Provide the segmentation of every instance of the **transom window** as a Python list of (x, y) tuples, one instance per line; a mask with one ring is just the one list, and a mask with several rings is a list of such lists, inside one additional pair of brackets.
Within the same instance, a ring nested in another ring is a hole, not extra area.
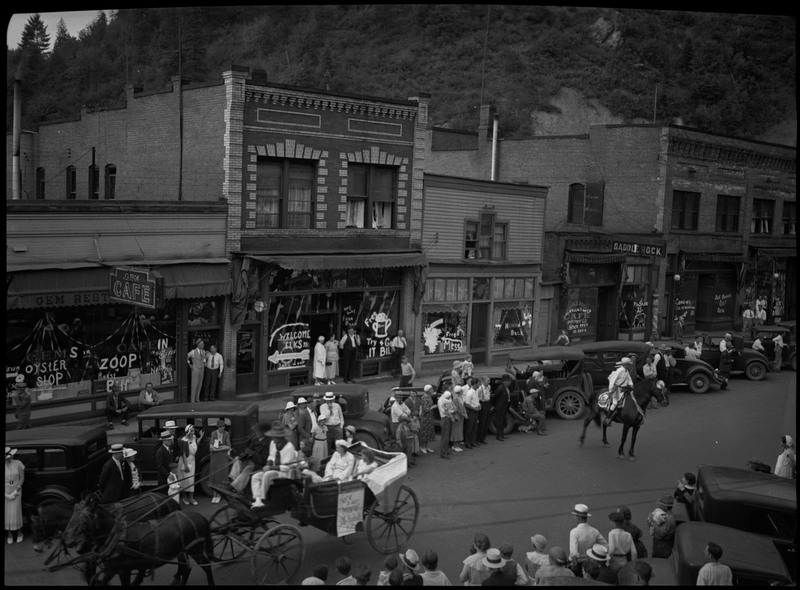
[(264, 159), (257, 162), (256, 211), (256, 227), (270, 229), (286, 228), (293, 229), (311, 228), (315, 164), (304, 161)]
[(739, 219), (740, 197), (723, 195), (718, 195), (717, 200), (716, 223), (716, 231), (721, 232), (739, 232)]
[(753, 211), (751, 221), (750, 232), (754, 234), (771, 234), (773, 220), (774, 204), (774, 200), (758, 199), (753, 199)]
[(698, 216), (700, 193), (674, 190), (673, 192), (672, 215), (671, 229), (695, 230), (698, 228)]
[(796, 202), (784, 201), (783, 206), (782, 223), (784, 235), (796, 235)]
[(507, 259), (508, 224), (497, 222), (495, 213), (482, 213), (478, 221), (468, 220), (465, 224), (465, 239), (464, 258), (470, 260), (477, 259), (488, 260), (493, 259), (502, 260)]
[(346, 226), (357, 228), (391, 229), (394, 225), (394, 213), (396, 197), (396, 169), (393, 167), (348, 163), (347, 212)]
[(66, 199), (71, 200), (75, 200), (77, 197), (77, 179), (76, 168), (73, 166), (68, 166), (66, 169)]
[(586, 185), (576, 183), (569, 186), (568, 223), (580, 224), (594, 226), (601, 226), (602, 222), (604, 193), (604, 187), (602, 183), (589, 183)]

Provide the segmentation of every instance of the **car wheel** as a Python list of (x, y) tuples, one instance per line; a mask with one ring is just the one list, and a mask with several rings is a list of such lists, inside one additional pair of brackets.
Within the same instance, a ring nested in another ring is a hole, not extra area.
[(575, 420), (582, 414), (585, 404), (583, 397), (578, 392), (572, 391), (564, 391), (556, 398), (554, 406), (557, 414), (562, 420)]
[(745, 373), (748, 379), (758, 381), (763, 380), (765, 377), (768, 369), (767, 366), (760, 362), (756, 361), (752, 362), (745, 367)]
[(382, 450), (383, 447), (380, 443), (376, 437), (368, 433), (357, 432), (354, 437), (354, 441), (360, 442), (373, 449)]
[(689, 381), (689, 386), (690, 390), (694, 393), (705, 393), (709, 390), (710, 384), (710, 380), (708, 376), (702, 373), (697, 373), (692, 375)]

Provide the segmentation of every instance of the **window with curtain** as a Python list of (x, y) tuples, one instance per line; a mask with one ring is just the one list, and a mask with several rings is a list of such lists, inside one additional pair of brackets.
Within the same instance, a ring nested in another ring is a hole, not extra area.
[(694, 230), (698, 230), (698, 217), (700, 194), (701, 193), (675, 190), (673, 191), (672, 214), (671, 229)]
[(105, 199), (113, 200), (116, 196), (116, 178), (117, 170), (116, 165), (110, 164), (105, 166)]
[(396, 197), (396, 168), (392, 167), (352, 163), (348, 163), (347, 209), (346, 222), (347, 227), (362, 228), (370, 227), (374, 229), (391, 229), (394, 225), (394, 217)]
[(718, 195), (717, 200), (716, 223), (716, 231), (721, 232), (739, 232), (739, 221), (740, 197), (723, 195)]
[(479, 220), (467, 220), (465, 223), (464, 258), (468, 260), (480, 259), (485, 260), (493, 259), (502, 260), (507, 258), (508, 224), (497, 222), (495, 213), (481, 213)]
[(773, 200), (759, 199), (753, 199), (753, 210), (751, 220), (750, 232), (754, 234), (772, 234), (773, 215), (775, 202)]
[(76, 168), (73, 166), (68, 166), (66, 169), (66, 199), (71, 200), (75, 200), (77, 197), (77, 177)]
[(257, 162), (256, 199), (256, 227), (264, 229), (303, 229), (312, 227), (313, 201), (313, 192), (315, 169), (314, 163), (293, 160), (263, 159)]

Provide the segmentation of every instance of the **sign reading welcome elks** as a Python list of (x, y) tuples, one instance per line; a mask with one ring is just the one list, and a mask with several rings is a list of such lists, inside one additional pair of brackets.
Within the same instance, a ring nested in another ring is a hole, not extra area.
[(613, 252), (622, 252), (634, 254), (638, 254), (652, 256), (664, 256), (663, 246), (657, 246), (653, 245), (630, 242), (614, 241), (612, 246)]
[(164, 278), (154, 271), (122, 267), (115, 267), (109, 274), (109, 300), (117, 302), (131, 304), (150, 309), (156, 309), (163, 307), (164, 297)]

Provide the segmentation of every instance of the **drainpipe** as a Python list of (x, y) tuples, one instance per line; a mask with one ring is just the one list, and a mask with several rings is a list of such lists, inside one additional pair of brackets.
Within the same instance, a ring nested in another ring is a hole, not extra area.
[(21, 200), (20, 156), (21, 117), (21, 80), (15, 77), (14, 84), (13, 107), (13, 125), (12, 148), (12, 200)]
[(496, 181), (497, 158), (498, 126), (498, 119), (496, 115), (495, 115), (493, 123), (492, 153), (491, 160), (491, 180)]

